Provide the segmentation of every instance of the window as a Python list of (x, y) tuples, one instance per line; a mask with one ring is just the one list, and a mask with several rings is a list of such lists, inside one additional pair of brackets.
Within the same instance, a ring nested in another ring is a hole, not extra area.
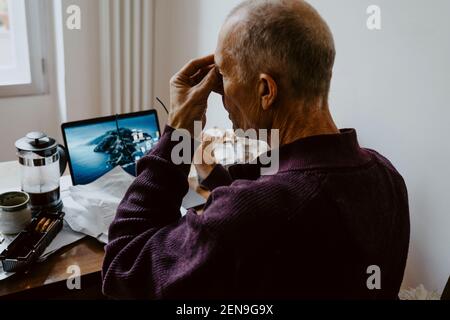
[(46, 29), (47, 1), (19, 0), (0, 0), (0, 97), (36, 94), (46, 93), (47, 87), (45, 74), (46, 44)]

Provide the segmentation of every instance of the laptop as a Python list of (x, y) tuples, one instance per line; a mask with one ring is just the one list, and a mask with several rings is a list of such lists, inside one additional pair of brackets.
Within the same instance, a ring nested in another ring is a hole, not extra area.
[[(69, 168), (73, 185), (86, 185), (98, 179), (119, 165), (131, 175), (136, 176), (136, 163), (143, 157), (159, 142), (161, 135), (158, 118), (156, 110), (145, 111), (73, 122), (65, 123), (61, 126), (64, 143), (66, 147)], [(183, 200), (183, 207), (187, 209), (197, 207), (205, 203), (205, 199), (191, 189)]]

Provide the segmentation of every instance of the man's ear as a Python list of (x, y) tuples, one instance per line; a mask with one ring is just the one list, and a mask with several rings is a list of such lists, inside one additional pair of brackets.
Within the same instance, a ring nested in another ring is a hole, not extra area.
[(269, 75), (264, 73), (260, 74), (259, 78), (258, 87), (259, 85), (258, 91), (260, 98), (261, 103), (261, 107), (266, 111), (270, 109), (273, 105), (277, 97), (278, 92), (278, 88), (277, 84), (274, 79)]

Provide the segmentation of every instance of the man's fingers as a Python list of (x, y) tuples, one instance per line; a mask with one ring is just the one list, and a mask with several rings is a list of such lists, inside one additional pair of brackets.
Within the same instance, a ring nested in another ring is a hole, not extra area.
[(218, 79), (217, 74), (215, 68), (212, 68), (199, 84), (196, 87), (200, 90), (205, 93), (209, 93), (213, 91), (213, 90), (217, 85)]
[(191, 76), (190, 78), (192, 82), (192, 86), (195, 86), (200, 83), (209, 72), (211, 69), (215, 67), (215, 65), (209, 65), (205, 67), (204, 67), (198, 71), (195, 75)]
[(181, 75), (185, 76), (190, 77), (194, 75), (201, 69), (206, 66), (214, 64), (214, 56), (213, 54), (200, 58), (192, 60), (181, 69), (178, 74)]

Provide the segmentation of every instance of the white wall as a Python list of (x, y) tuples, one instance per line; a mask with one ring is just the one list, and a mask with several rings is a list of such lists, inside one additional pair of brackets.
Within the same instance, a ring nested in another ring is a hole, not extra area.
[[(331, 97), (331, 106), (339, 127), (357, 127), (362, 145), (376, 149), (388, 157), (405, 177), (409, 191), (412, 229), (411, 246), (404, 286), (413, 286), (424, 283), (427, 288), (442, 290), (450, 273), (450, 198), (447, 193), (447, 183), (450, 179), (450, 149), (447, 141), (450, 137), (449, 117), (450, 81), (450, 18), (450, 2), (446, 0), (427, 1), (423, 0), (369, 0), (311, 0), (329, 23), (335, 36), (338, 51)], [(213, 52), (220, 26), (230, 9), (240, 1), (234, 0), (157, 0), (156, 49), (155, 55), (156, 71), (155, 93), (168, 102), (168, 83), (170, 76), (191, 58)], [(213, 97), (208, 115), (209, 126), (230, 127), (219, 99)], [(380, 5), (382, 12), (382, 30), (374, 32), (366, 28), (366, 8), (373, 4)]]
[(82, 20), (81, 30), (70, 30), (64, 26), (63, 30), (64, 46), (65, 74), (65, 81), (67, 117), (67, 121), (73, 121), (98, 117), (101, 112), (100, 54), (100, 48), (99, 7), (99, 0), (62, 0), (62, 6), (64, 21), (67, 16), (65, 9), (71, 5), (78, 5), (81, 10), (81, 22)]
[(10, 98), (6, 99), (0, 99), (0, 161), (11, 161), (16, 160), (16, 150), (14, 145), (15, 141), (24, 136), (29, 132), (34, 131), (42, 131), (53, 137), (57, 136), (58, 132), (57, 122), (58, 115), (58, 111), (55, 98), (52, 94), (48, 94), (37, 97)]

